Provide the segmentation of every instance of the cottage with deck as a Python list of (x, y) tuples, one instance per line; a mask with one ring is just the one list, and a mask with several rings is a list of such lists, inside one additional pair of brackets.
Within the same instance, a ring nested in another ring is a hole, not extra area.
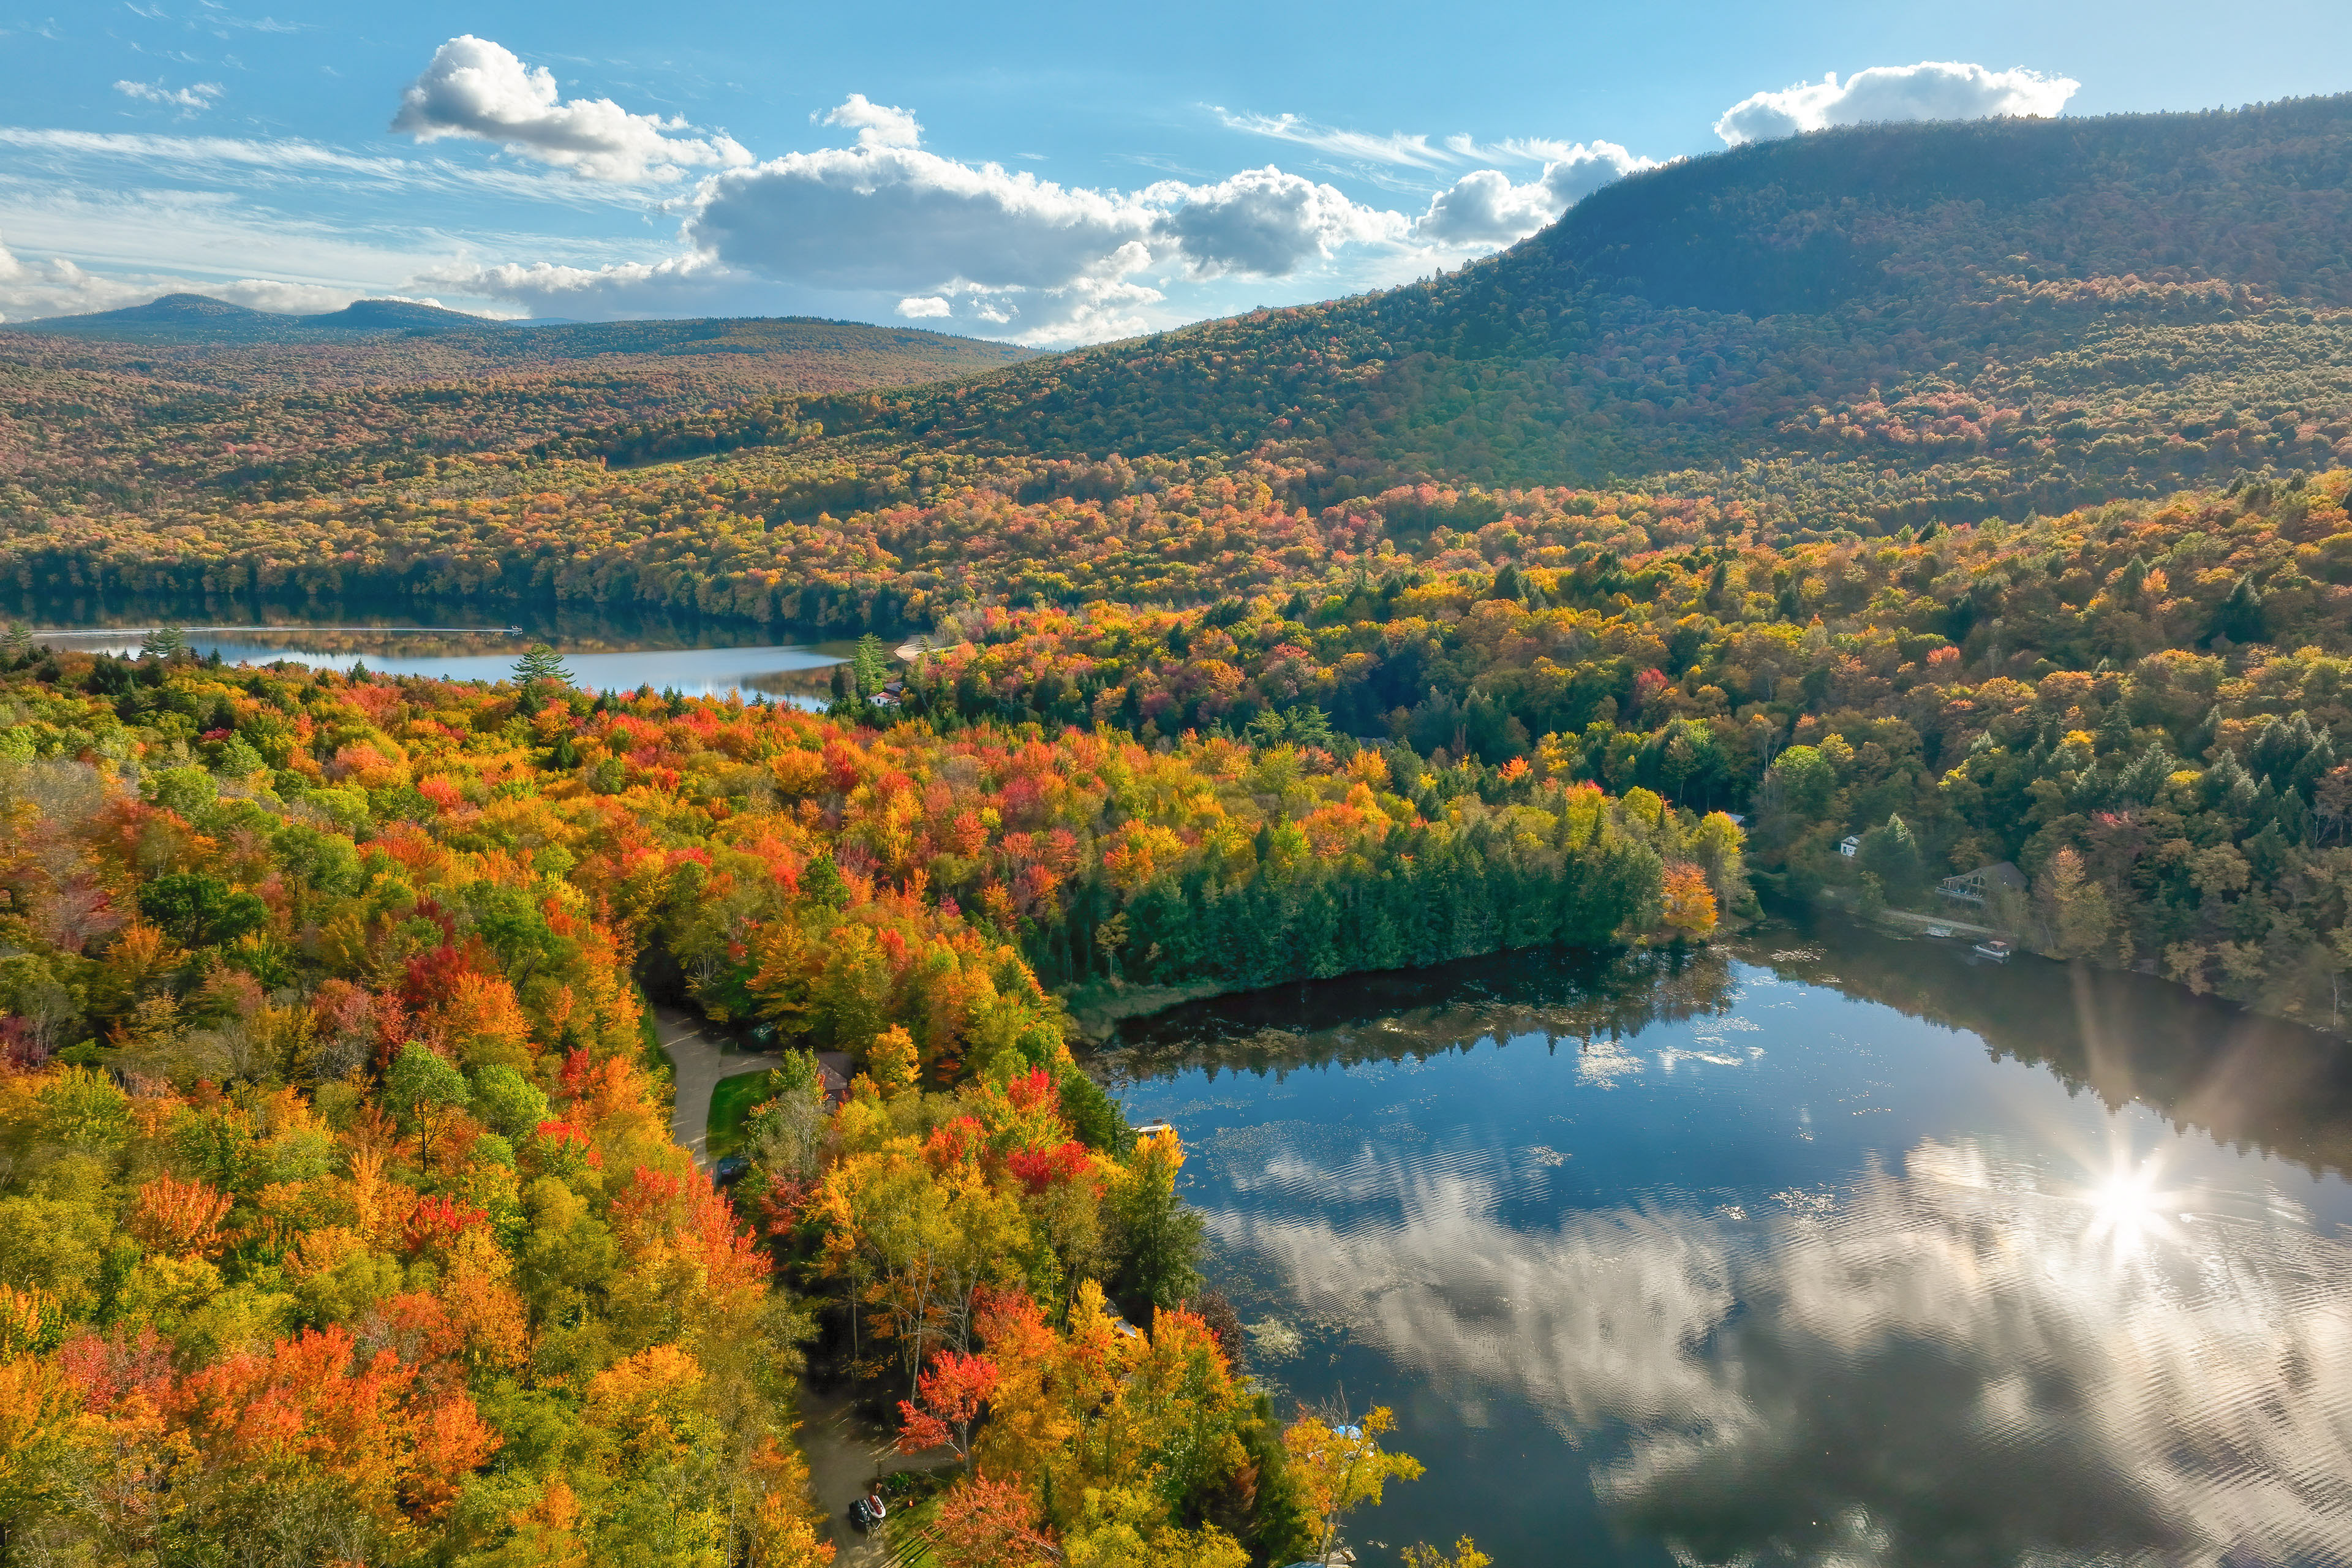
[(1970, 872), (1943, 879), (1938, 886), (1938, 892), (1946, 899), (1982, 910), (1995, 892), (2004, 889), (2022, 892), (2027, 885), (2026, 879), (2013, 863), (2004, 861), (1982, 866)]

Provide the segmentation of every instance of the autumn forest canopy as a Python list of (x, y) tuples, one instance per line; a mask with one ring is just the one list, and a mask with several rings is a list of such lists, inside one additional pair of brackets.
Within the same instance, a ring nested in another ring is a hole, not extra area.
[[(657, 608), (782, 636), (865, 638), (824, 710), (574, 687), (551, 654), (495, 686), (207, 662), (164, 637), (136, 659), (49, 649), (19, 627), (0, 649), (0, 1563), (274, 1563), (813, 1564), (832, 1556), (796, 1431), (812, 1370), (884, 1414), (908, 1458), (892, 1502), (939, 1564), (1295, 1563), (1419, 1466), (1381, 1445), (1386, 1413), (1280, 1407), (1258, 1383), (1178, 1190), (1181, 1133), (1139, 1136), (1086, 1069), (1085, 1029), (1151, 1001), (1564, 943), (1677, 952), (1774, 900), (1939, 915), (2055, 958), (2138, 971), (2324, 1029), (2343, 1029), (2352, 922), (2352, 98), (2212, 113), (1850, 128), (1756, 144), (1621, 179), (1510, 251), (1407, 288), (1049, 356), (895, 329), (754, 321), (483, 331), (433, 319), (259, 326), (182, 306), (82, 330), (0, 333), (0, 588), (32, 625), (119, 605)], [(677, 1142), (655, 1007), (676, 1005), (781, 1056), (728, 1134), (740, 1166), (722, 1190)], [(1937, 885), (2006, 865), (1962, 908)]]

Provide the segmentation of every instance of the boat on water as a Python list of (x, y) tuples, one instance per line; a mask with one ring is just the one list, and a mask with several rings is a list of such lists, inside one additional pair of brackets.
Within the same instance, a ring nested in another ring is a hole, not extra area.
[(2007, 963), (2013, 952), (2012, 945), (2008, 941), (1998, 939), (1989, 939), (1974, 943), (1971, 952), (1976, 955), (1992, 962)]

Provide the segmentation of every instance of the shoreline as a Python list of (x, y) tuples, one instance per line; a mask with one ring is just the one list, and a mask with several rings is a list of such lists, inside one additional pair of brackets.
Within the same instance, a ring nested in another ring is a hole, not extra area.
[(1318, 986), (1349, 980), (1371, 982), (1429, 974), (1454, 966), (1539, 952), (1589, 954), (1596, 957), (1640, 952), (1705, 952), (1755, 928), (1760, 921), (1748, 921), (1736, 924), (1725, 922), (1708, 938), (1679, 944), (1640, 942), (1597, 946), (1552, 942), (1467, 954), (1429, 964), (1348, 971), (1336, 975), (1280, 981), (1269, 985), (1238, 985), (1203, 980), (1179, 985), (1150, 985), (1098, 980), (1055, 994), (1076, 1027), (1076, 1042), (1097, 1051), (1113, 1044), (1120, 1024), (1158, 1016), (1192, 1003), (1223, 998), (1271, 995), (1295, 986)]

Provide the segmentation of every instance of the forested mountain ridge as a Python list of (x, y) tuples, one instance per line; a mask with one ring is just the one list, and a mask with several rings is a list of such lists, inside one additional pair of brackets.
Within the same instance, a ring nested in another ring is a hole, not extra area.
[(2215, 113), (1859, 127), (1748, 146), (1628, 177), (1587, 198), (1545, 232), (1459, 272), (1381, 294), (1249, 315), (1064, 355), (977, 381), (914, 394), (814, 399), (557, 447), (629, 460), (740, 445), (747, 428), (862, 430), (882, 444), (1074, 457), (1264, 452), (1318, 468), (1323, 501), (1426, 477), (1486, 484), (1638, 482), (1657, 489), (1735, 493), (1783, 512), (1869, 527), (2062, 507), (2248, 468), (2320, 466), (2352, 429), (2352, 380), (2347, 377), (2352, 99), (2327, 98)]
[[(492, 357), (471, 334), (361, 335), (337, 346), (160, 349), (30, 338), (0, 392), (13, 405), (5, 548), (23, 593), (284, 591), (618, 597), (818, 626), (898, 629), (905, 605), (958, 590), (902, 553), (879, 513), (972, 489), (1018, 500), (1140, 498), (1224, 472), (1309, 512), (1435, 481), (1459, 491), (1474, 528), (1507, 513), (1513, 488), (1558, 485), (1711, 499), (1774, 531), (1884, 531), (2160, 495), (2240, 474), (2320, 470), (2352, 450), (2352, 307), (2342, 306), (2352, 100), (2325, 99), (2218, 114), (1855, 128), (1695, 160), (1612, 185), (1533, 240), (1452, 275), (1388, 293), (1238, 318), (939, 383), (943, 365), (880, 353), (912, 333), (866, 328), (875, 356), (769, 354), (793, 323), (643, 323), (509, 330)], [(1110, 591), (1042, 558), (969, 588), (1085, 598)], [(1757, 308), (1812, 287), (1822, 306), (1757, 317), (1676, 300), (1730, 302), (1691, 258), (1715, 253)], [(578, 343), (580, 357), (540, 362), (554, 342)]]
[(150, 347), (255, 347), (280, 343), (314, 344), (362, 337), (463, 335), (470, 341), (460, 346), (486, 354), (533, 359), (584, 357), (613, 353), (777, 352), (830, 347), (850, 350), (887, 346), (981, 366), (1016, 363), (1034, 352), (1013, 345), (902, 325), (878, 325), (812, 317), (691, 318), (603, 321), (486, 317), (407, 299), (363, 299), (334, 311), (293, 314), (259, 310), (198, 294), (178, 292), (136, 306), (89, 314), (39, 318), (0, 324), (6, 334), (146, 344)]
[(336, 311), (298, 315), (256, 310), (195, 293), (173, 293), (140, 305), (104, 311), (5, 323), (9, 332), (155, 342), (250, 343), (315, 339), (354, 331), (425, 333), (453, 331), (491, 331), (509, 324), (415, 300), (388, 299), (362, 300)]
[[(158, 335), (67, 333), (67, 322), (24, 322), (0, 336), (0, 518), (17, 522), (84, 512), (159, 516), (267, 499), (333, 494), (437, 474), (445, 463), (628, 422), (667, 418), (736, 406), (759, 395), (822, 394), (941, 379), (1028, 358), (1025, 349), (911, 329), (803, 320), (712, 320), (520, 326), (434, 311), (457, 322), (417, 332), (403, 326), (432, 307), (366, 300), (346, 311), (362, 330), (268, 331), (213, 339), (177, 331)], [(206, 300), (236, 321), (261, 314)]]

